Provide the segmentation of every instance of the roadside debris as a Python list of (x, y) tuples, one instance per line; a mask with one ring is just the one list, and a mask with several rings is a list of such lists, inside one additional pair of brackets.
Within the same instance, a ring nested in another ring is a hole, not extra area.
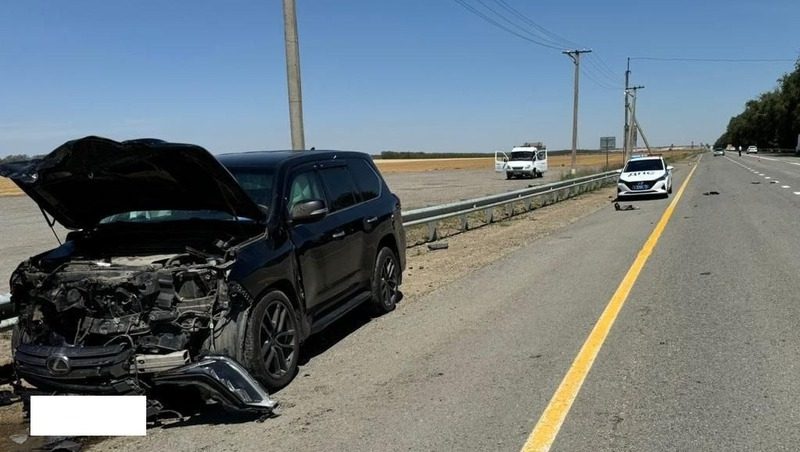
[(770, 184), (778, 184), (779, 182), (780, 181), (772, 180), (771, 179)]
[(0, 393), (0, 406), (5, 406), (14, 404), (21, 401), (21, 397), (15, 394), (11, 391), (6, 390), (2, 390)]
[(762, 182), (758, 181), (752, 181), (751, 184), (759, 184)]
[(26, 442), (28, 438), (28, 435), (24, 433), (21, 433), (17, 434), (13, 434), (9, 436), (10, 440), (17, 444), (22, 444)]
[(710, 192), (705, 192), (702, 194), (706, 196), (713, 195), (719, 195), (720, 193), (716, 191), (708, 191)]
[(82, 449), (82, 445), (72, 439), (63, 437), (56, 437), (51, 441), (44, 445), (39, 450), (54, 452), (77, 452)]
[(635, 210), (639, 210), (639, 207), (634, 206), (630, 204), (627, 204), (621, 205), (615, 201), (614, 206), (616, 211), (624, 211)]
[(448, 249), (449, 245), (447, 241), (442, 241), (444, 242), (436, 242), (428, 244), (428, 248), (431, 250), (437, 250)]

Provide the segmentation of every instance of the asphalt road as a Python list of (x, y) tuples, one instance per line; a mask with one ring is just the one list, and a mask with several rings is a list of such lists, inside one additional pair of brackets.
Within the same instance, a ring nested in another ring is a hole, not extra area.
[[(367, 323), (352, 316), (335, 327), (304, 363), (296, 380), (274, 396), (285, 405), (282, 416), (260, 423), (221, 414), (202, 418), (181, 427), (149, 430), (147, 438), (115, 438), (93, 446), (97, 450), (300, 450), (520, 450), (593, 327), (671, 200), (631, 201), (639, 210), (616, 212), (609, 206), (422, 297), (404, 300), (395, 312)], [(800, 260), (800, 237), (795, 232), (800, 196), (800, 160), (728, 156), (714, 158), (704, 155), (609, 333), (552, 446), (552, 450), (579, 451), (616, 450), (797, 450), (800, 438), (800, 390), (795, 365), (800, 355), (800, 287), (795, 277)], [(689, 172), (689, 164), (676, 167), (676, 191)]]

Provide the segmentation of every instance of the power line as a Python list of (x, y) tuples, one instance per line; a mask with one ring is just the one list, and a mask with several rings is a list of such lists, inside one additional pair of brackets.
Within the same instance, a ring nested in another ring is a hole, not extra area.
[(529, 37), (519, 33), (507, 27), (488, 16), (467, 3), (463, 0), (453, 0), (458, 4), (469, 11), (495, 26), (503, 30), (520, 38), (540, 46), (556, 50), (561, 50), (561, 48)]
[(781, 58), (748, 59), (726, 58), (693, 58), (671, 57), (631, 57), (630, 60), (649, 61), (683, 62), (714, 62), (737, 63), (775, 62), (793, 62), (797, 60), (793, 59)]
[(587, 61), (592, 68), (596, 71), (597, 75), (603, 78), (603, 80), (611, 84), (615, 85), (619, 83), (618, 77), (611, 72), (607, 70), (602, 68), (597, 61), (591, 58), (588, 58)]
[(560, 44), (565, 47), (581, 48), (582, 46), (559, 35), (550, 31), (537, 23), (521, 12), (509, 4), (504, 0), (494, 0), (497, 4), (524, 22), (538, 30), (545, 35), (550, 37), (550, 41)]
[(621, 86), (614, 86), (610, 84), (605, 82), (602, 80), (597, 78), (591, 73), (585, 70), (585, 68), (581, 68), (581, 72), (591, 81), (597, 86), (603, 89), (623, 92), (624, 88), (620, 85)]
[(524, 33), (532, 38), (551, 45), (556, 46), (560, 46), (560, 43), (545, 37), (539, 36), (525, 29), (525, 27), (518, 24), (487, 4), (482, 0), (476, 0), (479, 4), (499, 18), (501, 19), (513, 27), (515, 27)]

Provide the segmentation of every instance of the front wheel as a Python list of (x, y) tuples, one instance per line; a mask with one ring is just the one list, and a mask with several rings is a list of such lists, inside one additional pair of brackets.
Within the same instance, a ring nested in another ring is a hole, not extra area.
[(251, 313), (248, 323), (248, 329), (244, 341), (244, 361), (249, 371), (269, 390), (278, 389), (288, 384), (294, 377), (297, 371), (300, 348), (298, 330), (298, 321), (294, 308), (286, 295), (282, 291), (276, 290), (268, 293), (258, 301)]
[(510, 173), (506, 173), (506, 179), (509, 180), (513, 177), (512, 176)]
[(374, 312), (379, 315), (387, 313), (395, 309), (396, 303), (399, 299), (400, 293), (399, 289), (400, 273), (400, 269), (399, 262), (394, 252), (389, 247), (383, 247), (379, 252), (377, 256), (371, 283), (372, 298), (371, 302)]

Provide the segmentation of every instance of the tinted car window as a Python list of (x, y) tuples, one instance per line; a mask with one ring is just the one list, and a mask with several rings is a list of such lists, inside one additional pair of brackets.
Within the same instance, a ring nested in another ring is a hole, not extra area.
[(362, 201), (366, 201), (378, 197), (380, 193), (381, 185), (381, 180), (367, 161), (359, 159), (350, 161), (350, 169), (354, 178)]
[(355, 189), (352, 178), (346, 166), (338, 166), (320, 170), (320, 174), (329, 196), (330, 203), (329, 207), (331, 211), (341, 210), (355, 204), (356, 202)]
[(314, 171), (308, 169), (308, 171), (297, 173), (293, 176), (290, 188), (288, 203), (289, 211), (297, 204), (301, 202), (316, 200), (325, 200), (325, 196)]

